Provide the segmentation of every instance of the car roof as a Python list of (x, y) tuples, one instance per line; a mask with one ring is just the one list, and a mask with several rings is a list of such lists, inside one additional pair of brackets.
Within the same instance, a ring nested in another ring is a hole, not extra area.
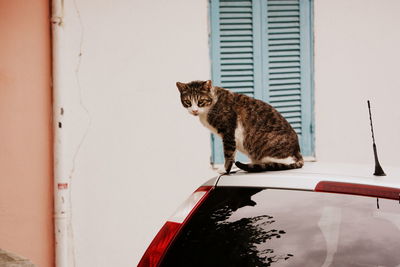
[(322, 181), (340, 182), (361, 184), (396, 188), (400, 188), (400, 168), (396, 167), (391, 167), (383, 166), (387, 176), (373, 176), (374, 164), (366, 165), (338, 163), (306, 162), (303, 168), (290, 170), (253, 173), (248, 173), (240, 170), (229, 175), (222, 175), (209, 181), (203, 185), (214, 185), (218, 187), (224, 186), (245, 187), (255, 187), (282, 188), (304, 190), (314, 190), (317, 184)]

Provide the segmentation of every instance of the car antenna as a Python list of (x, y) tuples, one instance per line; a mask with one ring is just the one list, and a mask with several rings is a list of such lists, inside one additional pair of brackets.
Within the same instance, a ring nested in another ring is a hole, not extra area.
[(377, 176), (386, 176), (386, 175), (381, 166), (378, 159), (377, 150), (375, 142), (373, 126), (371, 112), (370, 103), (369, 99), (367, 102), (368, 106), (370, 122), (372, 137), (373, 143), (373, 147), (375, 163), (375, 170), (374, 175)]

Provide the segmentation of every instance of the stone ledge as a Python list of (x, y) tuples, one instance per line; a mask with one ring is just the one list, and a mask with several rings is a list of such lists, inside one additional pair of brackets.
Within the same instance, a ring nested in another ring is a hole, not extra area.
[(35, 267), (35, 265), (28, 260), (21, 257), (12, 253), (0, 249), (0, 267)]

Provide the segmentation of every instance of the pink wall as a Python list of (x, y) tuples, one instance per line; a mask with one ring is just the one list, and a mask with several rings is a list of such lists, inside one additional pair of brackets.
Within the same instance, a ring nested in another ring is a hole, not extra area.
[(51, 45), (49, 15), (50, 7), (49, 0), (0, 0), (0, 248), (10, 251), (27, 258), (39, 266), (44, 267), (54, 266), (54, 249), (52, 211), (53, 204), (52, 191), (52, 141), (51, 118)]

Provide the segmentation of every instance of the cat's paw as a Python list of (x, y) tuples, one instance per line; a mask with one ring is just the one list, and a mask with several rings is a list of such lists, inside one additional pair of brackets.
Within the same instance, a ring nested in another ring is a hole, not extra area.
[(226, 171), (224, 167), (225, 166), (220, 166), (218, 167), (213, 169), (219, 174), (221, 174), (221, 175), (226, 173)]
[(226, 163), (224, 165), (226, 173), (227, 174), (229, 174), (233, 165), (234, 161), (232, 160), (228, 160), (224, 162)]
[(220, 167), (215, 167), (213, 170), (219, 174), (221, 175), (225, 174), (230, 174), (235, 173), (240, 170), (240, 169), (235, 166), (232, 166), (232, 167), (229, 173), (227, 173), (227, 172), (224, 166), (218, 166)]

